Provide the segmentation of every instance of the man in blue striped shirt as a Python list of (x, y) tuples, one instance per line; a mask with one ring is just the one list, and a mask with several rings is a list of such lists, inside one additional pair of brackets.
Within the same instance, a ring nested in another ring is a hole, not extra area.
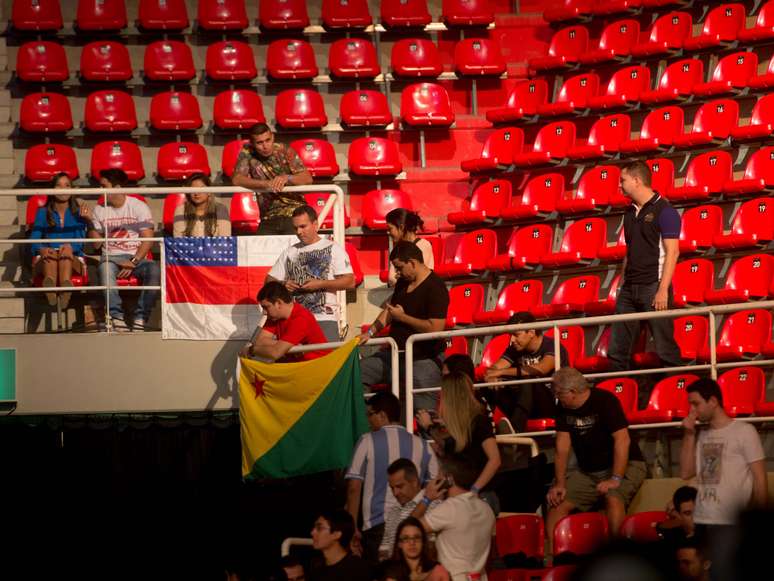
[(354, 542), (361, 541), (364, 558), (374, 563), (378, 562), (378, 551), (384, 531), (385, 513), (398, 503), (389, 487), (387, 469), (397, 459), (406, 458), (412, 461), (417, 468), (422, 485), (435, 478), (438, 472), (437, 460), (428, 443), (399, 425), (400, 417), (400, 404), (396, 396), (388, 392), (379, 392), (367, 402), (368, 421), (372, 431), (360, 438), (355, 447), (351, 464), (347, 473), (347, 500), (346, 507), (357, 523), (362, 504), (362, 534), (358, 529)]

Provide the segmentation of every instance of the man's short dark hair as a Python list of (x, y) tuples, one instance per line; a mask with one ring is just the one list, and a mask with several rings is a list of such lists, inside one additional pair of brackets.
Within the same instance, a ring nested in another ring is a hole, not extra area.
[(264, 300), (275, 303), (279, 300), (286, 303), (292, 303), (293, 301), (292, 295), (282, 282), (278, 281), (267, 281), (257, 294), (257, 300), (259, 303)]
[(294, 209), (292, 213), (293, 218), (304, 215), (308, 216), (311, 222), (314, 222), (318, 220), (318, 214), (312, 206), (308, 205), (303, 205)]
[(290, 568), (300, 566), (303, 568), (303, 564), (301, 562), (296, 556), (292, 555), (287, 555), (282, 557), (280, 561), (280, 568)]
[(715, 397), (720, 407), (723, 408), (723, 399), (722, 392), (718, 383), (714, 380), (710, 378), (700, 378), (689, 385), (686, 389), (686, 393), (698, 393), (708, 403), (711, 397)]
[(639, 178), (645, 186), (650, 187), (652, 182), (652, 173), (649, 166), (643, 161), (638, 160), (628, 163), (621, 168), (621, 171), (624, 171), (628, 174), (633, 177)]
[(418, 480), (419, 478), (416, 466), (412, 461), (406, 458), (399, 458), (390, 464), (387, 470), (388, 475), (393, 475), (402, 470), (406, 479), (411, 480)]
[(272, 132), (271, 128), (264, 122), (254, 124), (249, 131), (249, 135), (259, 135), (263, 134), (267, 132)]
[(353, 519), (349, 512), (343, 509), (333, 509), (335, 510), (322, 511), (318, 516), (326, 520), (329, 525), (331, 533), (340, 532), (341, 536), (338, 542), (347, 551), (353, 536), (355, 527)]
[(374, 412), (384, 412), (390, 422), (400, 422), (400, 403), (397, 397), (389, 391), (383, 391), (375, 394), (367, 401), (367, 405), (371, 407)]
[(128, 176), (123, 170), (116, 168), (108, 168), (100, 172), (100, 178), (106, 180), (114, 187), (124, 187), (128, 182)]
[(470, 356), (466, 354), (456, 353), (446, 358), (443, 362), (450, 374), (455, 373), (461, 373), (468, 376), (475, 383), (475, 366)]
[[(508, 320), (508, 325), (515, 324), (525, 324), (534, 323), (536, 319), (533, 314), (527, 311), (522, 311), (513, 314)], [(542, 329), (533, 329), (536, 335), (542, 335)]]
[(399, 241), (393, 248), (389, 257), (391, 261), (398, 260), (403, 263), (406, 263), (410, 260), (414, 260), (420, 263), (424, 263), (422, 252), (414, 242), (404, 241)]
[(675, 510), (679, 512), (681, 505), (686, 502), (695, 502), (697, 495), (697, 489), (691, 486), (681, 486), (673, 493), (673, 503)]
[(470, 489), (478, 478), (480, 471), (466, 459), (452, 456), (445, 458), (442, 462), (443, 471), (452, 477), (454, 484), (466, 490)]

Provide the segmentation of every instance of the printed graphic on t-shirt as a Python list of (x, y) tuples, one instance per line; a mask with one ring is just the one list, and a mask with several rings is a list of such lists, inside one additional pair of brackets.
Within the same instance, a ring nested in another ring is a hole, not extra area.
[(597, 414), (591, 414), (591, 415), (580, 417), (581, 416), (566, 415), (565, 418), (566, 423), (570, 426), (571, 430), (575, 431), (579, 436), (583, 436), (591, 430), (596, 424), (599, 418)]
[(702, 451), (701, 456), (702, 460), (700, 468), (701, 472), (699, 476), (701, 483), (705, 485), (716, 485), (720, 484), (722, 472), (722, 464), (723, 452), (725, 443), (707, 442), (702, 444)]
[[(330, 274), (332, 261), (333, 245), (329, 245), (324, 248), (310, 251), (298, 252), (295, 260), (287, 259), (285, 265), (288, 279), (295, 281), (301, 285), (311, 279), (329, 280), (334, 277)], [(332, 309), (326, 305), (326, 290), (317, 290), (319, 291), (299, 293), (294, 297), (296, 301), (307, 309), (313, 314), (333, 314)]]

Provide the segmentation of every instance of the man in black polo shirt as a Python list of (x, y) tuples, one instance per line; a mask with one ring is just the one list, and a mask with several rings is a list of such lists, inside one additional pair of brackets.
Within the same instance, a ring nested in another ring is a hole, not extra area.
[[(651, 188), (651, 173), (647, 164), (638, 160), (623, 167), (620, 175), (621, 189), (633, 202), (624, 215), (624, 228), (627, 250), (623, 268), (623, 281), (618, 293), (616, 305), (616, 314), (664, 310), (671, 308), (672, 300), (671, 282), (679, 254), (680, 216), (667, 200)], [(608, 352), (612, 371), (629, 369), (632, 348), (640, 332), (640, 321), (613, 324)], [(681, 353), (674, 339), (673, 319), (660, 318), (648, 320), (658, 355), (665, 366), (682, 366)]]

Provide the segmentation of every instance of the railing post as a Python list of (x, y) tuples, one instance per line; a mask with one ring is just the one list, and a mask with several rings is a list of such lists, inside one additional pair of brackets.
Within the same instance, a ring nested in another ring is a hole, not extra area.
[(708, 315), (709, 319), (710, 364), (711, 366), (710, 371), (712, 379), (716, 380), (718, 375), (717, 372), (717, 359), (716, 342), (717, 326), (716, 317), (714, 311), (710, 311)]
[(406, 428), (409, 432), (413, 432), (413, 419), (414, 413), (413, 390), (413, 344), (415, 336), (410, 336), (406, 343), (404, 357), (405, 373), (406, 381), (405, 379), (406, 421)]

